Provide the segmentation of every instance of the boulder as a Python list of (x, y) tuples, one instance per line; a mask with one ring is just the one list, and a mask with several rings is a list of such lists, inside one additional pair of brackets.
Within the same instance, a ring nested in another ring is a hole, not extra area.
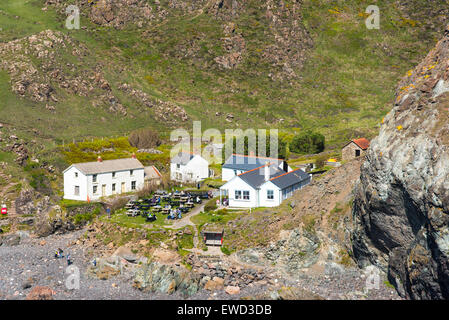
[(27, 294), (26, 300), (53, 300), (53, 295), (55, 295), (55, 293), (50, 287), (42, 286), (35, 286), (31, 291), (28, 295)]
[(225, 292), (230, 295), (235, 295), (240, 293), (240, 288), (237, 286), (228, 286), (225, 288)]
[(218, 277), (214, 277), (214, 278), (206, 282), (204, 289), (211, 291), (216, 291), (222, 289), (224, 286), (224, 279)]
[(136, 272), (134, 280), (134, 287), (140, 290), (144, 291), (157, 292), (167, 294), (173, 294), (174, 292), (178, 292), (185, 297), (188, 297), (194, 294), (199, 290), (200, 284), (199, 285), (200, 280), (198, 275), (194, 274), (179, 266), (166, 265), (155, 262), (151, 262), (153, 263), (142, 265)]
[(123, 246), (121, 247), (120, 247), (114, 252), (112, 256), (115, 256), (120, 257), (130, 262), (135, 262), (138, 258), (131, 250), (130, 248)]

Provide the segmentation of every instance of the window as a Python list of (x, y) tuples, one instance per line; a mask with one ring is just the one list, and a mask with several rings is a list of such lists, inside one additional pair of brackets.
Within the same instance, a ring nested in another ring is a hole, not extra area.
[(94, 174), (93, 177), (93, 181), (94, 183), (97, 182), (97, 174)]
[(75, 186), (74, 195), (79, 196), (80, 192), (80, 190), (79, 186)]
[(234, 175), (238, 175), (237, 170), (234, 170)]
[(115, 178), (116, 176), (116, 172), (112, 172), (112, 178)]
[(243, 191), (243, 199), (245, 200), (249, 200), (250, 198), (250, 192), (248, 191)]
[(77, 177), (78, 179), (78, 172), (76, 172), (74, 174), (76, 179)]
[(235, 190), (235, 199), (237, 199), (235, 200), (242, 199), (242, 192), (238, 190)]
[(358, 157), (360, 156), (360, 150), (355, 150), (355, 156)]
[(131, 184), (131, 190), (136, 190), (136, 181), (132, 181)]
[(93, 194), (97, 194), (97, 186), (93, 186)]
[(176, 168), (179, 169), (180, 169), (180, 164), (176, 164)]
[(114, 182), (112, 185), (112, 192), (115, 192), (116, 190), (116, 185)]
[(274, 191), (272, 190), (267, 190), (267, 199), (272, 200), (274, 199)]
[(133, 176), (134, 170), (130, 170), (130, 176)]

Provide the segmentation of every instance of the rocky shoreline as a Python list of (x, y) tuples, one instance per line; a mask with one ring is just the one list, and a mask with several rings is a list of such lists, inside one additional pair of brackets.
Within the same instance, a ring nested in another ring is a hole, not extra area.
[[(149, 263), (145, 258), (136, 256), (130, 258), (119, 253), (121, 271), (111, 276), (99, 277), (95, 274), (101, 260), (97, 258), (97, 267), (92, 266), (95, 253), (91, 248), (76, 244), (78, 239), (83, 236), (86, 229), (60, 235), (52, 235), (46, 238), (22, 237), (14, 243), (4, 243), (0, 247), (0, 267), (2, 271), (0, 278), (0, 300), (40, 299), (71, 300), (103, 300), (107, 299), (134, 300), (156, 300), (189, 299), (193, 300), (264, 299), (400, 299), (394, 290), (388, 287), (382, 281), (380, 290), (364, 293), (365, 280), (358, 269), (349, 270), (341, 269), (334, 272), (327, 272), (316, 275), (299, 274), (295, 280), (269, 268), (265, 270), (237, 265), (227, 258), (205, 261), (203, 256), (191, 254), (188, 260), (193, 269), (189, 270), (178, 264), (166, 265), (156, 262)], [(67, 289), (65, 282), (69, 275), (65, 273), (67, 266), (66, 259), (56, 259), (53, 254), (57, 248), (62, 248), (65, 254), (69, 253), (74, 266), (80, 269), (80, 288), (76, 290)], [(145, 278), (145, 268), (158, 272), (159, 277)]]

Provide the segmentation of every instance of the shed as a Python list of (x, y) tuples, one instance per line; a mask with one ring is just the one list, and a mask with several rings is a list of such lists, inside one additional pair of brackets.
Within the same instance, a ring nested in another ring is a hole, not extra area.
[(206, 245), (215, 246), (222, 246), (224, 237), (224, 230), (225, 229), (216, 227), (208, 226), (201, 232), (203, 239), (203, 240)]
[(370, 141), (365, 138), (358, 138), (360, 139), (356, 139), (352, 140), (348, 143), (342, 148), (342, 160), (345, 161), (351, 160), (356, 158), (365, 154), (366, 150), (368, 149), (370, 145)]

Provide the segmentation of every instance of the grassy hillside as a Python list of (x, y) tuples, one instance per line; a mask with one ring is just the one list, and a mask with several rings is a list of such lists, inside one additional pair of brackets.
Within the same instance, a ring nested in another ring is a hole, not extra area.
[[(0, 50), (18, 41), (24, 46), (18, 51), (4, 49), (0, 71), (0, 120), (16, 130), (24, 140), (37, 139), (40, 145), (37, 149), (47, 151), (63, 141), (94, 136), (123, 135), (136, 128), (151, 126), (163, 133), (180, 126), (190, 129), (192, 120), (202, 120), (203, 128), (267, 128), (277, 127), (284, 131), (313, 129), (325, 134), (329, 147), (342, 145), (349, 138), (375, 135), (380, 121), (390, 108), (397, 81), (422, 58), (440, 36), (445, 22), (446, 2), (393, 1), (389, 0), (379, 3), (381, 14), (381, 30), (368, 30), (365, 26), (365, 9), (370, 3), (353, 0), (262, 1), (258, 0), (238, 1), (236, 9), (227, 1), (220, 7), (220, 1), (159, 1), (138, 1), (136, 6), (108, 12), (102, 6), (106, 1), (80, 1), (3, 0), (0, 4)], [(73, 3), (79, 4), (82, 13), (80, 30), (65, 29), (65, 6)], [(39, 57), (39, 50), (34, 51), (31, 37), (37, 36), (40, 42), (47, 39), (46, 30), (52, 30), (63, 42), (41, 50), (49, 52), (47, 58)], [(31, 84), (22, 95), (13, 89), (16, 82), (24, 79), (50, 89), (51, 94), (41, 99), (34, 97)], [(7, 67), (22, 58), (28, 66), (15, 75)], [(109, 24), (99, 21), (105, 11), (114, 18)], [(173, 110), (187, 113), (188, 119), (184, 121)], [(233, 121), (226, 121), (227, 114), (234, 114)], [(37, 70), (35, 74), (27, 74), (31, 66)], [(131, 90), (124, 90), (122, 84), (130, 85)], [(148, 18), (137, 16), (148, 11)], [(64, 88), (59, 76), (68, 83)], [(163, 118), (161, 110), (168, 110)]]

